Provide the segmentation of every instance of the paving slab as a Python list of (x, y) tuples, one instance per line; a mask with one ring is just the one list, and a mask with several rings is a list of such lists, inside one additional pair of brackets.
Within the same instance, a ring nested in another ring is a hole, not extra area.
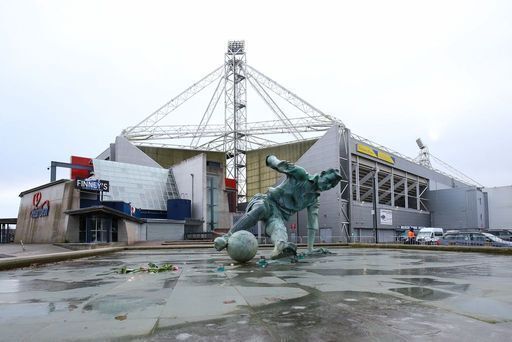
[[(152, 341), (271, 341), (294, 340), (330, 341), (334, 340), (425, 341), (437, 340), (450, 341), (471, 340), (508, 341), (512, 330), (512, 273), (511, 256), (422, 250), (354, 249), (348, 248), (331, 249), (336, 254), (302, 259), (292, 263), (290, 259), (269, 263), (267, 267), (260, 267), (257, 262), (261, 256), (269, 257), (270, 250), (260, 250), (256, 258), (246, 264), (235, 264), (225, 253), (204, 249), (132, 250), (0, 272), (0, 341), (119, 340)], [(152, 273), (117, 274), (120, 267), (136, 268), (149, 264), (171, 263), (179, 267), (175, 272)]]

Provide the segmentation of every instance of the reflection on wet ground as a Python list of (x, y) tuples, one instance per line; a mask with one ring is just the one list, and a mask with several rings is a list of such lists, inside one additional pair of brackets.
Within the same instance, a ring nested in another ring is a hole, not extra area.
[(435, 290), (430, 288), (424, 287), (407, 287), (405, 288), (392, 288), (388, 290), (392, 291), (397, 292), (406, 296), (411, 297), (416, 299), (433, 301), (434, 300), (439, 300), (447, 298), (453, 295), (443, 291)]
[(426, 286), (451, 285), (455, 285), (455, 283), (451, 282), (441, 281), (434, 279), (421, 277), (423, 278), (392, 278), (403, 282), (406, 282), (418, 285)]
[(20, 287), (20, 291), (63, 291), (73, 289), (98, 286), (110, 283), (113, 281), (106, 281), (99, 279), (88, 279), (81, 281), (62, 281), (52, 280), (38, 279), (34, 279), (28, 283), (22, 282)]
[[(478, 254), (422, 251), (355, 250), (337, 249), (334, 255), (303, 259), (295, 263), (285, 260), (270, 263), (264, 269), (256, 263), (260, 255), (268, 256), (269, 250), (264, 250), (251, 262), (244, 265), (235, 264), (224, 254), (211, 250), (131, 251), (0, 273), (0, 326), (7, 340), (20, 339), (30, 340), (87, 339), (134, 339), (138, 341), (200, 340), (254, 340), (261, 341), (306, 340), (322, 341), (339, 340), (353, 341), (358, 340), (409, 341), (414, 326), (414, 339), (424, 340), (499, 339), (508, 338), (512, 325), (512, 271), (509, 257)], [(124, 266), (134, 268), (145, 266), (149, 262), (178, 265), (178, 271), (155, 274), (119, 274), (114, 271)], [(7, 335), (14, 330), (18, 335)]]

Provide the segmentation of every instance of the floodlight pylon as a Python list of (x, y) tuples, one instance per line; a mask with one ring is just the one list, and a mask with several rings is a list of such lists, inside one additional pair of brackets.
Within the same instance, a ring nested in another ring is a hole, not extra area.
[[(345, 127), (340, 120), (322, 112), (270, 78), (247, 64), (244, 41), (229, 41), (224, 58), (224, 64), (210, 73), (178, 95), (136, 125), (123, 130), (122, 135), (137, 145), (186, 148), (200, 150), (224, 152), (226, 157), (226, 177), (235, 179), (237, 185), (238, 203), (246, 202), (246, 154), (248, 150), (271, 146), (279, 143), (268, 136), (273, 135), (290, 135), (290, 142), (317, 138), (335, 124)], [(163, 120), (185, 102), (217, 81), (216, 87), (204, 112), (199, 125), (162, 125)], [(247, 122), (247, 94), (249, 84), (271, 110), (278, 120)], [(289, 117), (278, 103), (275, 95), (298, 109), (304, 115), (301, 117)], [(211, 119), (224, 93), (224, 124), (209, 124)], [(307, 138), (301, 133), (309, 133)]]
[(225, 121), (224, 150), (226, 154), (226, 176), (236, 181), (238, 199), (238, 203), (242, 203), (246, 201), (246, 167), (247, 135), (242, 132), (246, 129), (247, 121), (247, 88), (245, 41), (229, 41), (224, 63), (225, 73)]

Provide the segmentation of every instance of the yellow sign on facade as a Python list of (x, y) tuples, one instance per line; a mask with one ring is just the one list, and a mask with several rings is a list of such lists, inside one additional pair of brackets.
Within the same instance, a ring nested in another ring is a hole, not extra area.
[(394, 158), (389, 154), (383, 151), (375, 149), (369, 146), (361, 144), (357, 144), (357, 151), (359, 152), (370, 156), (386, 162), (392, 164), (396, 163), (395, 162)]

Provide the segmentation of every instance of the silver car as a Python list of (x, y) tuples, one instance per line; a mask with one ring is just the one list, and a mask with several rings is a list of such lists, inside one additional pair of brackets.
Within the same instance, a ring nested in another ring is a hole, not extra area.
[(491, 234), (487, 233), (478, 232), (456, 231), (448, 231), (443, 237), (440, 244), (445, 245), (455, 245), (478, 246), (484, 246), (507, 247), (512, 247), (512, 243), (508, 241), (505, 241)]

